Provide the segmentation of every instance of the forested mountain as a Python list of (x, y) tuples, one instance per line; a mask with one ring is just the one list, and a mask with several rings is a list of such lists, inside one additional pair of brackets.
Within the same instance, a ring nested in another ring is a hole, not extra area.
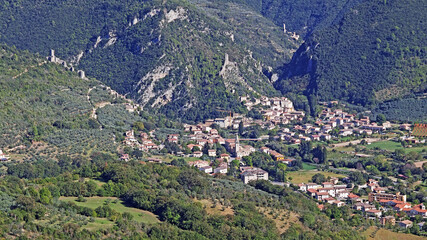
[[(426, 64), (427, 29), (426, 24), (427, 17), (425, 13), (427, 9), (424, 1), (400, 1), (391, 0), (387, 1), (368, 1), (352, 9), (336, 25), (319, 31), (310, 36), (295, 54), (291, 62), (284, 67), (280, 80), (276, 83), (276, 87), (284, 93), (291, 92), (303, 92), (307, 95), (313, 94), (322, 100), (342, 99), (351, 103), (366, 106), (373, 106), (383, 101), (392, 100), (416, 93), (422, 93), (426, 91), (427, 87), (426, 73), (427, 69)], [(404, 108), (405, 102), (399, 102), (399, 106)]]
[(404, 112), (408, 110), (407, 101), (394, 102), (404, 96), (414, 99), (411, 94), (423, 93), (426, 88), (425, 48), (426, 44), (425, 5), (422, 1), (374, 1), (352, 0), (348, 1), (212, 0), (135, 1), (125, 2), (119, 0), (97, 1), (3, 1), (0, 5), (0, 41), (47, 56), (50, 49), (55, 49), (59, 57), (86, 71), (88, 75), (96, 78), (120, 93), (125, 94), (143, 105), (145, 110), (163, 113), (170, 118), (192, 121), (223, 116), (217, 109), (230, 109), (236, 112), (246, 112), (237, 97), (244, 95), (278, 95), (277, 89), (296, 102), (296, 106), (305, 107), (309, 101), (313, 111), (316, 100), (340, 99), (358, 105), (373, 108), (386, 101), (391, 101)]
[[(0, 41), (47, 56), (50, 49), (55, 49), (58, 56), (73, 63), (86, 71), (89, 76), (95, 77), (122, 94), (127, 94), (144, 105), (144, 109), (158, 109), (170, 117), (198, 120), (217, 114), (216, 107), (244, 111), (238, 100), (238, 96), (259, 94), (274, 95), (276, 92), (265, 73), (290, 59), (292, 51), (296, 50), (298, 41), (290, 38), (290, 34), (283, 33), (282, 29), (255, 11), (244, 5), (215, 5), (218, 10), (208, 12), (204, 7), (183, 1), (138, 1), (126, 2), (115, 0), (107, 1), (63, 1), (59, 2), (41, 1), (7, 1), (0, 4)], [(242, 15), (234, 14), (237, 10)], [(244, 15), (254, 16), (248, 18)]]
[(352, 8), (363, 2), (363, 0), (337, 0), (333, 1), (327, 0), (323, 1), (309, 0), (305, 1), (293, 0), (211, 0), (211, 2), (222, 3), (226, 3), (230, 2), (244, 4), (249, 6), (253, 9), (272, 21), (277, 25), (283, 27), (284, 24), (287, 31), (296, 33), (304, 38), (314, 32), (330, 26), (337, 23), (344, 15), (348, 11)]

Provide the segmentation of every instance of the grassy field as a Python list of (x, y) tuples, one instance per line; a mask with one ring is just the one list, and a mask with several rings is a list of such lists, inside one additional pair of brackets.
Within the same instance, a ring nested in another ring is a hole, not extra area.
[(303, 163), (302, 165), (304, 170), (314, 170), (317, 168), (315, 166), (307, 164), (308, 163)]
[[(327, 153), (328, 159), (332, 159), (336, 160), (346, 158), (351, 157), (353, 156), (345, 153), (342, 153), (338, 151), (328, 151)], [(353, 150), (354, 152), (354, 149)]]
[(401, 144), (397, 142), (389, 141), (377, 141), (379, 142), (370, 143), (372, 144), (366, 146), (367, 149), (373, 149), (377, 147), (384, 150), (390, 151), (394, 151), (397, 149), (402, 149), (407, 153), (413, 151), (420, 152), (423, 150), (427, 150), (427, 147), (419, 147), (407, 148), (403, 148)]
[(372, 233), (376, 230), (376, 227), (370, 227), (370, 228), (362, 234), (366, 236), (367, 240), (418, 240), (425, 239), (425, 238), (411, 234), (399, 233), (394, 232), (386, 229), (382, 229), (378, 230), (373, 238), (371, 237)]
[(95, 218), (95, 221), (93, 222), (89, 222), (86, 226), (85, 224), (84, 228), (91, 231), (95, 231), (100, 229), (104, 229), (111, 228), (114, 226), (114, 223), (105, 218)]
[[(70, 201), (75, 203), (76, 205), (81, 206), (90, 207), (88, 208), (94, 209), (105, 204), (104, 203), (108, 198), (112, 201), (108, 204), (112, 209), (120, 213), (129, 212), (133, 216), (135, 221), (146, 223), (150, 224), (159, 222), (158, 218), (153, 213), (139, 209), (135, 208), (127, 207), (120, 200), (116, 203), (111, 202), (118, 198), (110, 197), (95, 197), (85, 198), (88, 200), (85, 202), (76, 202), (77, 197), (60, 197), (59, 201), (60, 200), (65, 201)], [(96, 222), (92, 225), (103, 224), (103, 222)]]
[(315, 174), (320, 173), (324, 175), (326, 177), (344, 177), (346, 176), (330, 172), (316, 171), (297, 171), (295, 172), (287, 172), (287, 177), (292, 177), (292, 178), (291, 182), (294, 184), (306, 183), (310, 182), (312, 178)]

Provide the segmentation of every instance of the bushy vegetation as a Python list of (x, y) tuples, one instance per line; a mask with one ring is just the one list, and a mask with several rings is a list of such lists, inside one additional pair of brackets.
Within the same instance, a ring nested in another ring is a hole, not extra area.
[[(11, 149), (18, 146), (16, 152), (24, 155), (28, 159), (43, 159), (63, 153), (72, 154), (88, 154), (94, 149), (109, 152), (116, 151), (116, 136), (121, 136), (123, 132), (132, 128), (134, 122), (141, 121), (147, 122), (147, 127), (154, 124), (139, 115), (126, 111), (122, 103), (124, 100), (110, 94), (108, 90), (95, 80), (78, 78), (76, 73), (56, 64), (46, 62), (43, 58), (35, 56), (26, 52), (19, 51), (12, 47), (0, 45), (0, 133), (2, 137), (0, 141), (1, 148)], [(111, 104), (101, 108), (96, 107), (99, 102), (105, 102)], [(164, 126), (164, 122), (156, 119), (158, 126)], [(92, 114), (94, 108), (98, 108), (96, 118)], [(142, 112), (142, 116), (149, 117)], [(27, 149), (32, 146), (31, 152)]]
[[(30, 165), (21, 163), (8, 165), (8, 175), (0, 181), (2, 208), (1, 236), (28, 236), (28, 234), (40, 234), (47, 237), (64, 238), (86, 238), (90, 236), (105, 238), (111, 234), (116, 237), (133, 235), (155, 239), (169, 237), (173, 239), (178, 238), (182, 235), (189, 235), (188, 239), (222, 239), (226, 238), (241, 239), (292, 239), (297, 236), (309, 239), (360, 239), (359, 235), (341, 220), (332, 220), (318, 210), (314, 202), (289, 188), (274, 186), (265, 181), (256, 182), (252, 187), (239, 182), (209, 177), (194, 169), (186, 167), (177, 167), (160, 164), (121, 163), (114, 160), (109, 155), (94, 153), (89, 161), (79, 161), (64, 157), (59, 163), (51, 162), (47, 166), (37, 163)], [(127, 205), (154, 212), (162, 222), (158, 224), (148, 225), (133, 221), (130, 214), (117, 212), (107, 204), (94, 209), (56, 200), (61, 196), (82, 196), (77, 199), (94, 196), (121, 197)], [(273, 222), (260, 211), (259, 207), (267, 208), (274, 212), (280, 209), (286, 209), (305, 217), (303, 223), (295, 223), (289, 230), (280, 236)], [(207, 199), (227, 207), (233, 207), (233, 214), (225, 216), (217, 215), (208, 215), (202, 204), (198, 203), (195, 199)], [(86, 225), (99, 220), (106, 217), (115, 227), (88, 231)], [(106, 183), (98, 186), (93, 180), (86, 181), (82, 178), (98, 178)], [(33, 169), (30, 175), (23, 173), (28, 169)], [(65, 227), (63, 232), (57, 227), (61, 224)], [(346, 219), (351, 216), (339, 215)], [(308, 227), (301, 228), (302, 224)], [(46, 170), (50, 171), (47, 175)], [(46, 215), (47, 210), (50, 214)]]
[(377, 114), (384, 114), (387, 119), (392, 119), (402, 121), (412, 121), (417, 122), (426, 121), (427, 117), (426, 112), (427, 114), (427, 98), (417, 99), (419, 98), (405, 98), (400, 100), (388, 101), (383, 103), (379, 105), (373, 112)]

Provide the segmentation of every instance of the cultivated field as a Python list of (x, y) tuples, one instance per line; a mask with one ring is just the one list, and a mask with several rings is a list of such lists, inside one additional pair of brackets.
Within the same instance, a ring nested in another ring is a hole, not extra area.
[(394, 151), (397, 149), (402, 149), (407, 153), (413, 151), (420, 152), (423, 150), (427, 150), (427, 147), (418, 147), (408, 148), (404, 148), (400, 143), (392, 141), (377, 141), (379, 142), (374, 142), (369, 145), (366, 146), (367, 149), (371, 149), (378, 148), (384, 150), (390, 151)]
[(371, 227), (362, 234), (366, 236), (367, 240), (417, 240), (426, 239), (426, 238), (419, 236), (414, 235), (412, 234), (398, 233), (385, 229), (381, 229), (376, 232), (374, 236), (375, 237), (372, 237), (373, 233), (376, 229), (376, 227)]
[[(106, 200), (110, 199), (111, 202), (108, 204), (110, 208), (120, 213), (128, 212), (134, 217), (133, 220), (140, 222), (146, 223), (150, 224), (159, 222), (156, 215), (150, 212), (135, 208), (125, 206), (122, 201), (118, 200), (117, 198), (111, 197), (95, 197), (85, 198), (88, 200), (85, 202), (77, 202), (77, 197), (60, 197), (59, 201), (60, 200), (65, 201), (69, 201), (73, 202), (77, 205), (92, 208), (90, 209), (95, 209), (100, 206), (103, 206)], [(119, 201), (117, 203), (113, 203), (114, 199)]]

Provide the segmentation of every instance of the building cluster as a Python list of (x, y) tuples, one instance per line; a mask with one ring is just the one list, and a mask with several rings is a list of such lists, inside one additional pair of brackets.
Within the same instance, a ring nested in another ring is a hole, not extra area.
[(130, 130), (125, 133), (125, 140), (122, 142), (126, 145), (131, 147), (136, 148), (144, 152), (148, 152), (150, 150), (159, 150), (163, 147), (153, 142), (151, 135), (152, 135), (152, 131), (150, 134), (143, 132), (140, 133), (140, 139), (138, 140), (133, 130)]
[[(294, 108), (292, 101), (291, 101), (285, 97), (276, 97), (274, 98), (262, 97), (259, 99), (255, 99), (255, 103), (259, 102), (258, 104), (262, 106), (261, 114), (262, 114), (264, 120), (261, 126), (269, 126), (273, 127), (280, 124), (287, 124), (293, 121), (301, 121), (305, 114), (303, 111), (296, 111)], [(257, 105), (251, 102), (246, 102), (245, 104), (249, 110), (251, 105)]]
[(298, 185), (300, 191), (306, 192), (309, 195), (319, 201), (335, 205), (339, 207), (345, 205), (345, 201), (350, 200), (354, 200), (360, 196), (351, 193), (352, 188), (348, 188), (346, 184), (338, 184), (338, 178), (331, 178), (329, 182), (324, 182), (321, 184), (312, 183), (302, 184)]
[[(326, 203), (340, 207), (349, 203), (354, 210), (361, 211), (366, 217), (373, 220), (378, 219), (383, 225), (388, 224), (395, 225), (397, 219), (393, 216), (384, 216), (386, 212), (392, 211), (397, 213), (397, 215), (401, 217), (401, 221), (398, 222), (400, 227), (405, 228), (412, 227), (412, 221), (407, 220), (403, 220), (405, 216), (410, 217), (420, 216), (423, 218), (427, 218), (427, 211), (422, 203), (414, 206), (406, 201), (406, 195), (401, 195), (399, 192), (395, 193), (387, 193), (385, 192), (387, 188), (381, 188), (376, 180), (370, 179), (366, 184), (358, 186), (361, 188), (369, 188), (371, 191), (368, 196), (368, 202), (355, 194), (351, 193), (352, 188), (348, 188), (347, 185), (337, 185), (338, 179), (334, 178), (331, 178), (330, 182), (325, 182), (321, 184), (311, 183), (304, 184), (299, 184), (299, 190), (306, 193), (320, 202)], [(319, 208), (324, 208), (324, 204), (319, 204)]]
[(318, 141), (322, 140), (324, 141), (332, 139), (331, 132), (338, 127), (339, 130), (337, 134), (343, 137), (353, 135), (371, 135), (376, 132), (381, 132), (386, 130), (391, 127), (390, 122), (385, 122), (380, 126), (375, 123), (371, 123), (369, 117), (364, 117), (360, 119), (356, 119), (354, 114), (350, 114), (338, 109), (333, 110), (330, 108), (325, 108), (321, 113), (319, 119), (313, 124), (303, 124), (305, 125), (298, 124), (294, 125), (293, 129), (284, 128), (279, 131), (278, 136), (283, 140), (292, 143), (299, 143), (302, 141)]

